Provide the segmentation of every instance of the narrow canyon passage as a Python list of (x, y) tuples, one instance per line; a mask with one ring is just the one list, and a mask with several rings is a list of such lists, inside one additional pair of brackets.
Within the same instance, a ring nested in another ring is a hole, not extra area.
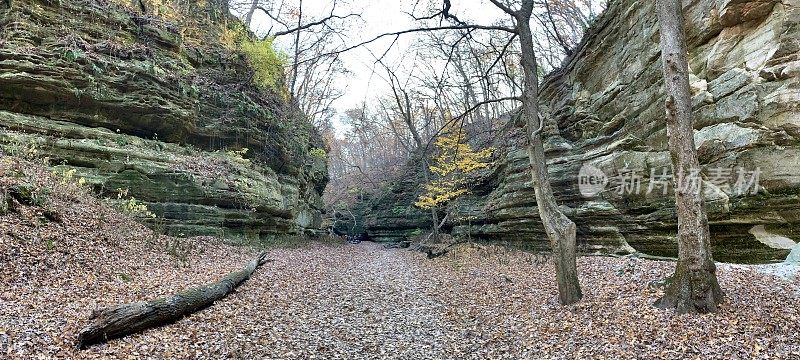
[(695, 316), (691, 321), (651, 306), (662, 291), (648, 284), (670, 274), (671, 263), (582, 256), (577, 263), (587, 297), (575, 306), (563, 307), (558, 304), (552, 265), (529, 253), (467, 246), (436, 260), (427, 260), (422, 253), (404, 250), (388, 250), (373, 242), (356, 245), (315, 243), (300, 248), (271, 250), (271, 261), (231, 295), (207, 309), (168, 326), (158, 328), (89, 349), (82, 356), (121, 355), (130, 351), (159, 356), (214, 358), (249, 358), (254, 356), (279, 359), (357, 359), (570, 358), (586, 356), (623, 357), (634, 352), (653, 358), (674, 358), (682, 354), (723, 354), (727, 357), (742, 357), (760, 348), (775, 354), (797, 354), (800, 348), (796, 341), (800, 305), (797, 286), (740, 266), (720, 266), (720, 279), (730, 298), (711, 323)]
[(283, 0), (0, 0), (0, 359), (800, 359), (800, 0), (417, 0), (413, 1)]
[(262, 251), (262, 247), (236, 246), (214, 237), (177, 238), (158, 234), (103, 204), (75, 186), (69, 193), (46, 176), (45, 168), (27, 166), (28, 178), (41, 188), (48, 186), (64, 192), (50, 204), (62, 219), (43, 222), (44, 211), (32, 205), (0, 218), (0, 346), (0, 355), (13, 359), (46, 358), (115, 359), (141, 358), (170, 359), (350, 359), (629, 358), (632, 353), (648, 358), (753, 358), (755, 353), (790, 359), (800, 357), (800, 345), (796, 341), (800, 328), (800, 279), (786, 280), (761, 272), (758, 266), (719, 264), (718, 276), (727, 298), (715, 315), (678, 315), (651, 306), (663, 293), (663, 281), (675, 264), (635, 258), (580, 256), (576, 263), (585, 298), (573, 306), (560, 306), (553, 265), (547, 255), (518, 251), (491, 244), (466, 243), (451, 248), (446, 255), (429, 260), (423, 252), (386, 248), (380, 243), (349, 244), (337, 237), (278, 242), (266, 248), (269, 261), (232, 293), (211, 306), (172, 323), (78, 351), (75, 338), (90, 321), (93, 311), (118, 304), (153, 300), (220, 280)]
[(236, 305), (272, 309), (267, 313), (261, 312), (255, 321), (264, 323), (266, 333), (270, 334), (276, 356), (298, 355), (309, 352), (320, 354), (340, 354), (348, 358), (366, 354), (406, 358), (416, 358), (422, 355), (437, 358), (445, 357), (447, 348), (458, 337), (451, 324), (446, 321), (446, 304), (433, 296), (437, 289), (424, 280), (422, 259), (414, 254), (385, 251), (380, 245), (365, 244), (341, 248), (318, 248), (307, 254), (294, 253), (285, 257), (278, 257), (276, 262), (253, 278), (241, 292), (254, 295), (269, 286), (265, 294)]

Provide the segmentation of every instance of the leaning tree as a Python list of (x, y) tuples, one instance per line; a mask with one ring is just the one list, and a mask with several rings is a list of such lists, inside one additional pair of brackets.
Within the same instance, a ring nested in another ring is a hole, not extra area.
[(489, 0), (497, 7), (512, 17), (515, 25), (511, 30), (520, 40), (521, 64), (524, 75), (522, 100), (522, 114), (526, 121), (528, 142), (527, 148), (534, 191), (540, 218), (550, 241), (554, 255), (560, 302), (566, 305), (579, 301), (582, 297), (576, 266), (576, 225), (559, 208), (549, 181), (545, 154), (542, 141), (543, 120), (539, 115), (539, 102), (538, 65), (534, 45), (533, 33), (530, 25), (535, 4), (535, 0), (523, 0), (519, 9), (513, 9), (498, 0)]
[[(522, 0), (520, 6), (516, 9), (500, 0), (490, 0), (492, 4), (508, 15), (514, 23), (512, 27), (495, 25), (485, 26), (467, 23), (450, 12), (451, 0), (443, 0), (443, 7), (441, 11), (425, 18), (431, 19), (440, 16), (455, 25), (441, 27), (433, 30), (450, 29), (460, 29), (502, 31), (511, 34), (509, 41), (513, 41), (518, 38), (520, 47), (520, 65), (523, 70), (523, 87), (522, 96), (510, 98), (522, 102), (522, 115), (526, 121), (527, 145), (531, 176), (540, 218), (549, 239), (554, 255), (560, 302), (565, 305), (579, 301), (582, 297), (576, 266), (576, 225), (559, 208), (550, 183), (542, 140), (543, 120), (539, 115), (539, 71), (531, 22), (536, 4), (535, 0)], [(487, 98), (484, 102), (493, 101)], [(510, 100), (506, 98), (494, 100)]]
[[(514, 27), (497, 27), (492, 30), (502, 30), (513, 34), (511, 39), (518, 38), (520, 43), (520, 64), (523, 70), (523, 89), (521, 98), (522, 106), (522, 115), (526, 121), (527, 145), (531, 176), (540, 218), (551, 244), (554, 255), (560, 302), (565, 305), (579, 301), (582, 297), (576, 266), (576, 225), (559, 208), (550, 184), (542, 138), (543, 122), (539, 115), (539, 72), (531, 22), (536, 1), (532, 0), (522, 0), (520, 6), (515, 9), (500, 0), (490, 0), (492, 4), (511, 17)], [(449, 0), (445, 0), (441, 16), (459, 25), (471, 26), (449, 12), (451, 5)]]

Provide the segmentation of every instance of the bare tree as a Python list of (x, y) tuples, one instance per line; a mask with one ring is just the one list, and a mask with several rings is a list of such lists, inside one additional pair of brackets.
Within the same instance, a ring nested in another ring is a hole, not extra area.
[(317, 6), (317, 13), (306, 7), (303, 0), (290, 1), (284, 0), (231, 0), (231, 9), (240, 14), (248, 27), (254, 28), (253, 17), (257, 12), (266, 16), (268, 27), (260, 36), (278, 38), (280, 43), (287, 47), (289, 61), (287, 75), (287, 86), (290, 97), (307, 116), (314, 126), (319, 128), (335, 113), (331, 104), (343, 95), (343, 89), (339, 85), (341, 77), (349, 73), (336, 50), (344, 46), (347, 31), (354, 21), (360, 18), (360, 14), (341, 12), (340, 0), (329, 0), (324, 13), (320, 14)]
[[(489, 103), (510, 100), (522, 100), (522, 116), (526, 119), (528, 139), (528, 150), (532, 181), (540, 217), (556, 257), (556, 270), (561, 304), (569, 304), (579, 301), (582, 297), (576, 269), (576, 226), (559, 208), (549, 181), (542, 139), (543, 122), (539, 115), (538, 88), (540, 69), (537, 60), (534, 33), (531, 22), (536, 4), (534, 0), (521, 0), (521, 6), (516, 9), (501, 0), (489, 0), (498, 8), (510, 16), (514, 26), (500, 24), (484, 25), (467, 23), (451, 12), (451, 0), (444, 0), (441, 10), (429, 15), (414, 18), (421, 21), (431, 21), (441, 17), (440, 25), (433, 26), (426, 24), (416, 28), (382, 34), (370, 39), (319, 56), (337, 54), (357, 48), (387, 37), (396, 39), (405, 34), (450, 31), (457, 31), (456, 41), (450, 45), (445, 67), (455, 62), (455, 76), (449, 77), (444, 75), (437, 77), (438, 93), (449, 93), (441, 88), (447, 78), (457, 79), (455, 89), (461, 90), (463, 95), (453, 96), (464, 101), (447, 101), (454, 104), (468, 104), (477, 102), (461, 115), (454, 117), (448, 116), (453, 113), (448, 109), (440, 109), (443, 118), (451, 118), (444, 122), (442, 128), (456, 121), (461, 121), (472, 112)], [(517, 96), (477, 100), (477, 93), (466, 88), (473, 85), (472, 77), (466, 72), (464, 53), (456, 53), (458, 44), (465, 38), (476, 44), (476, 39), (471, 34), (476, 31), (499, 32), (509, 34), (508, 40), (495, 60), (480, 62), (488, 64), (481, 75), (492, 74), (496, 67), (501, 66), (511, 89), (521, 88), (522, 98)], [(397, 88), (396, 75), (389, 73), (389, 82), (393, 89), (392, 95), (398, 113), (404, 118), (406, 125), (414, 124), (410, 96), (407, 91)], [(518, 65), (508, 61), (506, 55), (514, 39), (519, 39), (519, 60)], [(410, 135), (418, 149), (422, 143), (419, 132)], [(522, 75), (521, 87), (516, 80), (515, 72)], [(432, 134), (431, 139), (437, 135), (441, 129)], [(419, 130), (410, 125), (409, 129)], [(447, 20), (451, 25), (442, 23)]]
[[(442, 118), (447, 118), (449, 114), (461, 113), (480, 103), (465, 119), (478, 146), (486, 145), (497, 133), (495, 125), (498, 117), (513, 110), (510, 102), (486, 102), (490, 100), (505, 97), (505, 93), (517, 97), (518, 84), (522, 79), (509, 74), (500, 67), (501, 63), (519, 63), (518, 52), (509, 50), (517, 43), (515, 34), (505, 35), (501, 33), (488, 34), (465, 30), (452, 30), (428, 34), (424, 41), (420, 42), (419, 49), (426, 65), (418, 77), (418, 88), (424, 89), (439, 108)], [(437, 67), (431, 64), (445, 64)]]
[(519, 36), (521, 47), (521, 64), (524, 74), (524, 90), (522, 95), (523, 115), (526, 120), (528, 140), (528, 152), (532, 178), (539, 215), (549, 239), (554, 253), (560, 302), (565, 305), (575, 303), (582, 298), (576, 267), (576, 226), (559, 208), (550, 184), (541, 136), (544, 124), (539, 115), (538, 100), (538, 67), (530, 23), (535, 4), (533, 0), (523, 0), (520, 8), (515, 10), (498, 0), (489, 0), (496, 6), (512, 17), (515, 23), (514, 32)]
[(656, 305), (663, 308), (674, 308), (678, 313), (697, 312), (703, 313), (717, 311), (717, 306), (723, 299), (723, 294), (716, 277), (716, 268), (711, 254), (709, 226), (705, 209), (702, 191), (696, 191), (685, 186), (693, 179), (688, 179), (699, 167), (694, 138), (690, 85), (689, 81), (686, 40), (683, 25), (682, 5), (680, 0), (656, 0), (656, 6), (660, 29), (663, 70), (666, 88), (666, 116), (669, 139), (668, 143), (674, 168), (676, 208), (678, 220), (678, 247), (679, 253), (675, 273), (662, 298), (657, 301)]

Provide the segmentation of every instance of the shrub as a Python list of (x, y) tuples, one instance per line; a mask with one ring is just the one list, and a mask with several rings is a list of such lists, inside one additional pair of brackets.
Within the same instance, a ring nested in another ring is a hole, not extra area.
[(245, 57), (248, 63), (254, 69), (253, 82), (255, 85), (264, 89), (276, 90), (285, 97), (288, 96), (288, 91), (286, 91), (284, 81), (284, 70), (288, 62), (288, 56), (273, 47), (274, 38), (254, 39), (250, 32), (246, 29), (242, 23), (236, 22), (228, 26), (224, 26), (221, 31), (219, 41), (226, 48), (231, 51), (241, 51)]
[(125, 199), (128, 195), (128, 189), (117, 188), (117, 199), (118, 201), (117, 206), (120, 211), (133, 217), (148, 218), (155, 219), (156, 215), (150, 211), (146, 205), (132, 196), (127, 199)]
[(253, 40), (247, 39), (242, 41), (241, 45), (241, 49), (247, 59), (248, 63), (254, 68), (254, 75), (253, 82), (259, 87), (276, 90), (282, 90), (284, 79), (284, 69), (287, 63), (287, 58), (284, 54), (273, 48), (273, 38), (267, 38), (263, 40)]
[(327, 158), (327, 154), (325, 150), (320, 148), (314, 148), (310, 151), (310, 155), (317, 158), (324, 160)]

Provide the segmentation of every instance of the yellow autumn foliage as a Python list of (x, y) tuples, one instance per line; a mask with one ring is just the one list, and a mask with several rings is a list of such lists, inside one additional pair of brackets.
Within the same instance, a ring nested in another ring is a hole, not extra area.
[(434, 208), (470, 192), (465, 185), (466, 175), (478, 170), (489, 167), (491, 163), (487, 161), (491, 156), (495, 149), (491, 147), (477, 151), (473, 150), (471, 145), (466, 142), (466, 137), (462, 128), (449, 127), (434, 142), (439, 152), (438, 156), (434, 159), (434, 164), (429, 167), (435, 178), (424, 186), (425, 192), (418, 197), (415, 206), (425, 209)]

